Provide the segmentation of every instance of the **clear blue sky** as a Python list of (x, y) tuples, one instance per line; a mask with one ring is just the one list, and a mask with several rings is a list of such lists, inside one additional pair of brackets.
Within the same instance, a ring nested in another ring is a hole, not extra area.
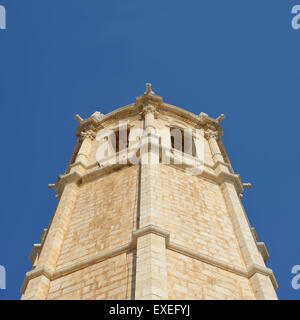
[(77, 124), (73, 117), (77, 113), (86, 118), (96, 110), (106, 113), (134, 101), (135, 97), (144, 92), (144, 83), (151, 82), (156, 93), (164, 97), (165, 101), (198, 114), (202, 111), (215, 118), (222, 113), (227, 116), (223, 123), (224, 134), (223, 141), (235, 171), (240, 174), (244, 182), (252, 182), (253, 188), (245, 191), (243, 200), (250, 222), (256, 229), (260, 241), (265, 241), (270, 255), (267, 265), (273, 269), (279, 284), (278, 295), (280, 299), (300, 299), (300, 292), (291, 288), (291, 267), (300, 263), (299, 155), (300, 51), (300, 32), (291, 28), (291, 8), (300, 1), (275, 0), (213, 0), (158, 0), (106, 0), (63, 0), (0, 0), (7, 10), (7, 31), (0, 30), (1, 177), (0, 244), (0, 264), (5, 266), (7, 271), (7, 291), (0, 290), (0, 299), (20, 299), (19, 289), (26, 273), (31, 267), (28, 259), (33, 243), (38, 243), (43, 228), (47, 227), (56, 204), (54, 192), (47, 189), (47, 184), (55, 182), (57, 175), (64, 172), (76, 140), (74, 134)]

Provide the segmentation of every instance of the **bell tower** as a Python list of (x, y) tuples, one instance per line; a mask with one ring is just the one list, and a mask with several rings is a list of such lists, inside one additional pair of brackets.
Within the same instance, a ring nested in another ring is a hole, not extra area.
[(166, 103), (152, 91), (151, 85), (147, 84), (145, 93), (136, 99), (134, 103), (118, 109), (106, 115), (96, 112), (89, 118), (84, 120), (78, 115), (74, 116), (79, 123), (76, 133), (78, 140), (65, 173), (58, 176), (56, 183), (48, 186), (55, 190), (58, 203), (48, 228), (43, 231), (40, 244), (34, 244), (30, 257), (33, 267), (26, 275), (21, 288), (23, 299), (110, 299), (114, 300), (123, 299), (176, 299), (277, 299), (276, 291), (277, 283), (272, 270), (264, 265), (269, 255), (263, 242), (258, 242), (254, 228), (249, 223), (241, 201), (242, 191), (251, 184), (243, 183), (240, 176), (234, 172), (221, 140), (223, 133), (220, 124), (225, 115), (214, 119), (202, 112), (197, 115)]

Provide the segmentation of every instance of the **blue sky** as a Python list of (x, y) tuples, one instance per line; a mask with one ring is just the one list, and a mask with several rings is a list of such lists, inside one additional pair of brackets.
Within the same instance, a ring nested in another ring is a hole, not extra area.
[(144, 92), (144, 83), (151, 82), (156, 93), (164, 97), (165, 101), (196, 113), (205, 112), (214, 118), (223, 113), (227, 116), (222, 124), (224, 131), (223, 141), (235, 171), (240, 174), (244, 182), (252, 182), (253, 188), (245, 191), (243, 201), (250, 222), (256, 229), (260, 241), (265, 241), (270, 256), (267, 265), (273, 269), (279, 285), (278, 293), (279, 299), (300, 299), (300, 291), (291, 288), (291, 268), (300, 263), (299, 219), (299, 140), (300, 30), (291, 29), (291, 10), (300, 0), (252, 0), (213, 0), (164, 1), (126, 0), (101, 1), (57, 0), (0, 0), (7, 10), (7, 30), (0, 30), (0, 65), (1, 163), (2, 170), (0, 224), (0, 264), (7, 269), (7, 290), (0, 290), (0, 299), (20, 299), (19, 289), (26, 273), (31, 267), (28, 257), (34, 242), (38, 244), (41, 231), (48, 225), (56, 204), (54, 193), (47, 188), (48, 183), (55, 182), (57, 175), (64, 172), (76, 140), (74, 134), (77, 123), (73, 118), (76, 112), (85, 118), (97, 110), (106, 113), (134, 101), (135, 97)]

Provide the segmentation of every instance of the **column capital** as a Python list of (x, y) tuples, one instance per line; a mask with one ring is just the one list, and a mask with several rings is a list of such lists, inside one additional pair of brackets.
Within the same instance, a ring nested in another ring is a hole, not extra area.
[(204, 134), (205, 138), (208, 139), (212, 138), (216, 140), (220, 139), (219, 138), (219, 133), (218, 131), (211, 128), (207, 129), (205, 129)]
[(92, 141), (95, 139), (96, 135), (96, 133), (92, 130), (87, 130), (89, 131), (85, 131), (80, 133), (80, 138), (79, 136), (80, 141), (84, 141), (86, 139), (90, 139)]
[(156, 118), (158, 116), (159, 112), (155, 106), (151, 104), (148, 104), (144, 106), (143, 107), (140, 114), (144, 117), (148, 114), (154, 114), (152, 115)]

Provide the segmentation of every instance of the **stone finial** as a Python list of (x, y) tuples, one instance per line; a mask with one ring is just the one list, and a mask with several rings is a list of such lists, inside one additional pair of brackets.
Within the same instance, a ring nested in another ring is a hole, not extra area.
[(216, 121), (219, 123), (223, 120), (225, 119), (225, 115), (223, 114), (221, 114), (217, 119), (216, 117)]
[(251, 188), (252, 186), (252, 184), (250, 183), (243, 183), (243, 188)]
[(147, 95), (154, 95), (155, 94), (152, 90), (152, 84), (150, 83), (146, 83), (146, 90), (144, 94)]
[(208, 116), (209, 115), (203, 112), (202, 111), (199, 115), (199, 117), (203, 117), (207, 118)]
[(105, 114), (100, 113), (102, 112), (97, 111), (91, 115), (91, 118), (96, 121), (101, 121), (103, 119), (104, 115)]
[(136, 98), (136, 100), (135, 105), (141, 110), (144, 106), (151, 105), (155, 106), (158, 110), (163, 103), (163, 98), (159, 96), (157, 96), (152, 90), (151, 85), (152, 84), (148, 83), (146, 85), (146, 90), (143, 95), (140, 96)]
[(75, 120), (76, 120), (80, 123), (79, 124), (83, 121), (83, 118), (79, 116), (81, 115), (77, 114), (74, 116)]

